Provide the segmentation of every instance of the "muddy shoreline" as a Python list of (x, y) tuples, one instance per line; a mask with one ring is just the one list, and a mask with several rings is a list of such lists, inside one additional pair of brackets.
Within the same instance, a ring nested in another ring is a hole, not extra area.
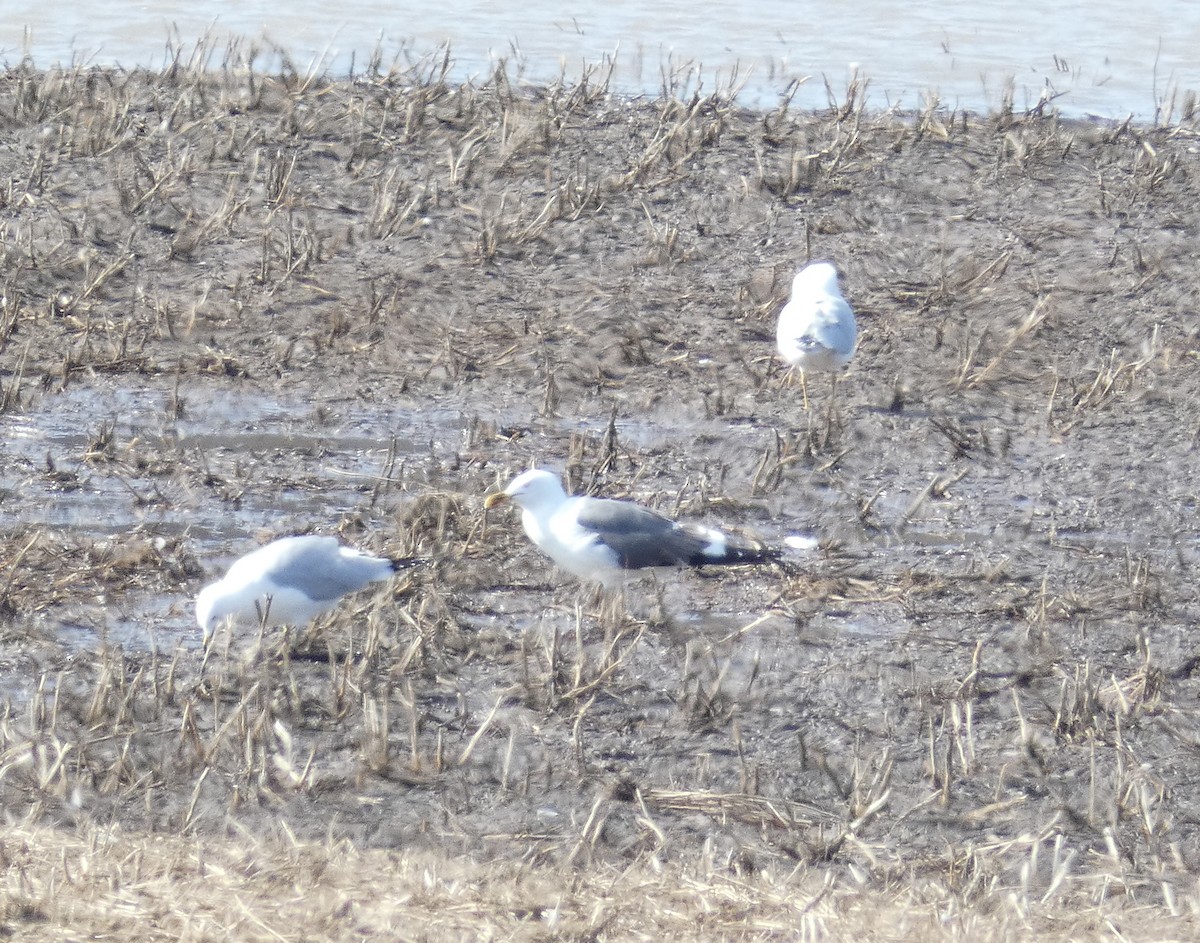
[[(0, 542), (3, 798), (10, 820), (70, 830), (101, 821), (132, 835), (348, 841), (356, 848), (580, 870), (658, 863), (879, 890), (921, 886), (977, 915), (1019, 896), (1025, 929), (1147, 907), (1146, 933), (1192, 923), (1200, 851), (1194, 585), (1200, 324), (1197, 319), (1200, 152), (1195, 127), (1095, 126), (1046, 114), (867, 113), (851, 88), (838, 110), (750, 113), (723, 99), (618, 100), (589, 79), (542, 89), (515, 88), (501, 73), (479, 87), (452, 86), (434, 64), (346, 84), (242, 73), (9, 70), (0, 86), (0, 202), (5, 240), (0, 317)], [(821, 548), (789, 567), (669, 575), (630, 586), (627, 618), (606, 616), (527, 544), (514, 516), (482, 514), (482, 496), (533, 463), (562, 468), (573, 487), (740, 529), (768, 542), (811, 532)], [(266, 537), (313, 530), (432, 563), (303, 633), (229, 636), (203, 669), (190, 601), (207, 577)], [(795, 269), (810, 257), (836, 259), (863, 335), (830, 431), (822, 426), (828, 388), (816, 382), (810, 414), (774, 358), (773, 323)]]

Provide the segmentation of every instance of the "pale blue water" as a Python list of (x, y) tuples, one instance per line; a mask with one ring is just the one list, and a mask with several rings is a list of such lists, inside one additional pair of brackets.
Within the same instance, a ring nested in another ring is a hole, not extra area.
[(1153, 120), (1170, 98), (1200, 85), (1200, 2), (1153, 0), (1135, 5), (1077, 0), (1017, 5), (974, 0), (954, 4), (860, 0), (849, 17), (843, 1), (714, 3), (707, 0), (664, 0), (649, 7), (643, 0), (611, 0), (574, 4), (542, 0), (469, 0), (436, 4), (389, 3), (371, 0), (346, 5), (297, 0), (287, 2), (113, 3), (109, 0), (79, 0), (71, 4), (0, 2), (0, 56), (11, 65), (28, 53), (39, 66), (76, 62), (154, 67), (163, 63), (168, 37), (189, 49), (205, 32), (271, 40), (288, 50), (297, 66), (345, 74), (379, 46), (390, 60), (409, 62), (450, 43), (459, 79), (485, 75), (500, 56), (509, 59), (510, 72), (534, 81), (581, 74), (584, 64), (616, 58), (616, 88), (627, 92), (655, 94), (662, 89), (664, 69), (689, 90), (707, 92), (745, 81), (740, 100), (751, 106), (774, 106), (792, 81), (804, 81), (794, 101), (807, 107), (827, 105), (826, 80), (840, 97), (854, 69), (869, 78), (871, 105), (920, 108), (931, 93), (947, 106), (983, 110), (997, 106), (1007, 82), (1014, 82), (1016, 107), (1032, 107), (1044, 92), (1063, 93), (1055, 104), (1065, 114)]

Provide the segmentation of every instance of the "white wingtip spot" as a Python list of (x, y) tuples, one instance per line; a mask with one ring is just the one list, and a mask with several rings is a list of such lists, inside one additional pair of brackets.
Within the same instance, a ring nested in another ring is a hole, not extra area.
[(704, 535), (710, 542), (701, 550), (704, 555), (714, 559), (722, 559), (726, 556), (728, 548), (728, 543), (725, 535), (718, 531), (708, 528), (703, 528)]
[(818, 542), (816, 538), (805, 535), (794, 534), (786, 537), (783, 542), (790, 549), (800, 551), (810, 551), (818, 548)]

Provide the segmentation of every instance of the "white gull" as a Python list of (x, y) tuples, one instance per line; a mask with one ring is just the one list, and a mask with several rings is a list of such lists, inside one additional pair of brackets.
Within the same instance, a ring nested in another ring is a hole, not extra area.
[(399, 569), (420, 561), (372, 556), (343, 545), (332, 536), (307, 535), (278, 539), (236, 560), (223, 578), (203, 588), (195, 599), (197, 620), (207, 639), (223, 618), (230, 617), (277, 624), (303, 625), (333, 608), (343, 596), (358, 591), (373, 582), (387, 580)]
[(851, 361), (857, 342), (857, 326), (852, 309), (841, 294), (836, 267), (828, 262), (814, 262), (801, 269), (793, 279), (790, 299), (780, 312), (777, 328), (777, 345), (780, 355), (790, 366), (799, 369), (807, 408), (807, 391), (805, 375), (809, 371), (832, 373), (835, 386), (838, 373)]

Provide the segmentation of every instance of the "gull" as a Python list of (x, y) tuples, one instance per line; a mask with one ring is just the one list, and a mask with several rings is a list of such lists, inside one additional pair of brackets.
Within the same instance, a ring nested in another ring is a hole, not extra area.
[(676, 522), (648, 508), (629, 501), (567, 495), (558, 476), (544, 470), (533, 469), (520, 474), (502, 491), (489, 495), (484, 502), (487, 510), (509, 501), (522, 509), (522, 525), (529, 539), (562, 568), (586, 580), (595, 580), (610, 586), (626, 571), (653, 567), (719, 565), (773, 562), (779, 558), (779, 552), (761, 545), (739, 541), (721, 531), (698, 524)]
[(857, 341), (857, 329), (853, 311), (840, 292), (836, 268), (830, 262), (814, 262), (804, 267), (794, 277), (789, 300), (780, 313), (777, 328), (777, 346), (780, 354), (787, 363), (800, 371), (806, 411), (808, 402), (805, 374), (810, 371), (831, 373), (832, 377), (830, 412), (831, 420), (838, 373), (851, 361)]
[(373, 582), (387, 580), (397, 571), (420, 562), (415, 559), (392, 559), (368, 555), (343, 545), (332, 536), (307, 535), (281, 538), (241, 557), (232, 564), (223, 578), (203, 588), (196, 598), (196, 617), (206, 640), (225, 617), (246, 618), (265, 624), (303, 625), (334, 608), (343, 596), (358, 591)]

